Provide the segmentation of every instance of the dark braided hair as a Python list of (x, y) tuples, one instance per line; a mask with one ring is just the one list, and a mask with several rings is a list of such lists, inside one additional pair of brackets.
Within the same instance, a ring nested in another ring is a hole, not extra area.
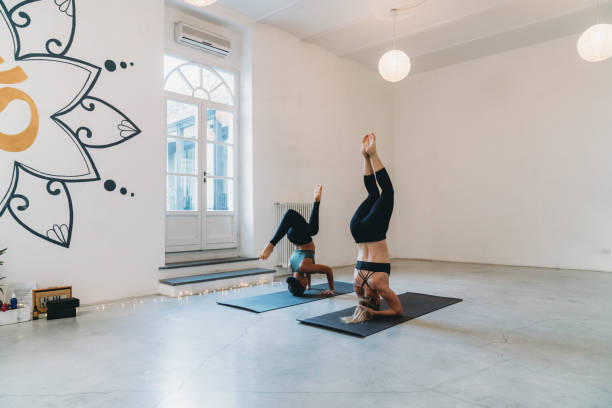
[(288, 285), (288, 290), (295, 296), (301, 296), (303, 295), (305, 291), (305, 287), (301, 284), (299, 280), (294, 277), (287, 277), (286, 281)]

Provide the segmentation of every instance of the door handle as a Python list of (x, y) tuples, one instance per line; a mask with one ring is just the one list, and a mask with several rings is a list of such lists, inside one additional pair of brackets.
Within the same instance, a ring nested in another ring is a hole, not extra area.
[(207, 173), (205, 170), (203, 173), (203, 183), (206, 183), (207, 181)]

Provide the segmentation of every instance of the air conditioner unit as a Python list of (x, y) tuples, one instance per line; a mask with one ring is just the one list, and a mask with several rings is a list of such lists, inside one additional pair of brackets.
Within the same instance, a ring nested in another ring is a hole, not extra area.
[(181, 44), (187, 45), (218, 56), (225, 57), (229, 55), (231, 51), (231, 44), (229, 40), (218, 35), (188, 25), (182, 22), (177, 22), (175, 25), (175, 41)]

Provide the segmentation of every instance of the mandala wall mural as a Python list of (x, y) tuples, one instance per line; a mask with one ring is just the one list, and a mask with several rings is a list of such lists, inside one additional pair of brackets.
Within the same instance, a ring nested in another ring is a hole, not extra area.
[[(0, 138), (0, 217), (12, 216), (23, 228), (38, 237), (66, 248), (70, 246), (73, 228), (73, 204), (69, 189), (70, 183), (99, 181), (101, 177), (88, 150), (114, 147), (140, 134), (140, 129), (118, 109), (106, 101), (95, 96), (95, 88), (102, 68), (69, 54), (75, 35), (76, 9), (74, 0), (0, 0)], [(121, 62), (121, 68), (127, 67), (127, 63)]]

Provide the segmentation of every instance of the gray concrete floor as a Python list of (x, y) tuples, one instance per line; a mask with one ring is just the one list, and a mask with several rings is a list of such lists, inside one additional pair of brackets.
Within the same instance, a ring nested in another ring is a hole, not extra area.
[[(215, 301), (224, 296), (246, 296), (281, 290), (281, 283), (224, 294), (217, 293), (177, 300), (157, 296), (82, 308), (77, 319), (43, 321), (0, 327), (0, 407), (344, 407), (612, 407), (612, 274), (606, 273), (415, 261), (394, 261), (391, 278), (392, 286), (399, 292), (410, 291), (461, 298), (465, 301), (363, 339), (298, 324), (295, 319), (317, 315), (354, 305), (354, 294), (260, 314), (215, 305)], [(337, 269), (339, 280), (350, 280), (351, 268)]]

